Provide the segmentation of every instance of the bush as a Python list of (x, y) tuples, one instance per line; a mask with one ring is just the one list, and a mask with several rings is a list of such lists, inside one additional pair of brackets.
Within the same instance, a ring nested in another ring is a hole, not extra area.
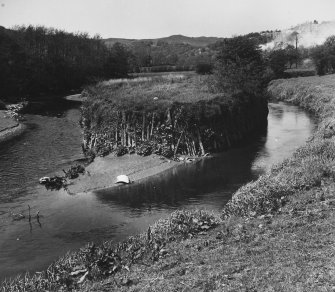
[(89, 163), (93, 162), (96, 156), (96, 154), (94, 150), (90, 149), (83, 149), (84, 153), (84, 154), (87, 158), (88, 162)]
[(270, 53), (269, 56), (269, 65), (275, 76), (273, 77), (278, 78), (284, 77), (283, 76), (284, 72), (286, 69), (287, 58), (286, 53), (284, 49), (278, 49), (280, 50), (275, 50)]
[(160, 152), (160, 156), (161, 155), (167, 158), (172, 158), (174, 154), (170, 147), (163, 147)]
[(0, 110), (5, 110), (6, 108), (6, 107), (5, 103), (1, 100), (0, 101)]
[(151, 154), (152, 154), (153, 150), (153, 148), (152, 143), (148, 142), (146, 142), (137, 147), (136, 152), (139, 155), (143, 156), (147, 156)]
[(316, 73), (314, 69), (289, 69), (284, 72), (284, 77), (287, 78), (303, 77), (314, 76), (316, 75)]
[(115, 151), (115, 156), (122, 156), (128, 153), (128, 151), (127, 147), (123, 146), (118, 146)]
[(102, 147), (101, 145), (97, 151), (97, 155), (101, 156), (102, 157), (103, 157), (109, 154), (109, 152), (110, 154), (112, 150), (110, 146), (108, 145), (102, 145)]
[(78, 174), (83, 174), (85, 172), (85, 168), (81, 165), (73, 165), (75, 166), (71, 166), (69, 170), (65, 171), (64, 169), (63, 172), (65, 173), (65, 177), (70, 179), (74, 179), (78, 177), (80, 175)]
[(213, 69), (213, 68), (212, 64), (208, 63), (198, 63), (196, 66), (196, 73), (204, 75), (207, 74), (211, 74)]

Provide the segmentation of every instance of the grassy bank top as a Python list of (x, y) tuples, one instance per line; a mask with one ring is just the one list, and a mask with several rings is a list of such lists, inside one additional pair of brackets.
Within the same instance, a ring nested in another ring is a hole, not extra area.
[(93, 106), (93, 103), (104, 103), (115, 107), (121, 110), (149, 111), (164, 110), (168, 108), (174, 103), (184, 103), (186, 104), (204, 101), (204, 102), (220, 98), (220, 102), (230, 103), (231, 99), (229, 95), (221, 93), (214, 93), (209, 89), (207, 76), (176, 74), (167, 75), (144, 77), (140, 77), (133, 79), (122, 79), (106, 81), (100, 83), (95, 86), (88, 87), (84, 93), (88, 98), (88, 103)]
[(280, 79), (272, 81), (269, 85), (268, 90), (271, 95), (278, 99), (288, 101), (301, 106), (308, 110), (317, 114), (321, 118), (332, 118), (335, 111), (335, 101), (334, 97), (335, 87), (335, 74), (331, 74), (333, 75), (319, 76), (303, 77), (287, 79)]

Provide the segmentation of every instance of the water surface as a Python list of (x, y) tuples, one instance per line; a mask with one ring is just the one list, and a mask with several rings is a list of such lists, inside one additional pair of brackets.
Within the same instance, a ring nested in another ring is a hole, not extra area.
[[(245, 146), (230, 150), (211, 158), (206, 158), (195, 164), (189, 164), (166, 171), (140, 183), (114, 189), (74, 195), (69, 195), (64, 191), (48, 191), (37, 182), (40, 177), (69, 166), (73, 160), (82, 158), (81, 149), (81, 131), (78, 123), (80, 116), (79, 107), (61, 108), (53, 108), (48, 114), (40, 115), (35, 113), (26, 115), (28, 129), (24, 135), (5, 144), (0, 145), (0, 280), (20, 272), (41, 270), (45, 268), (54, 260), (69, 250), (75, 250), (90, 241), (100, 242), (106, 240), (119, 241), (130, 235), (144, 231), (151, 224), (160, 218), (167, 217), (173, 210), (181, 208), (202, 208), (219, 211), (242, 184), (255, 179), (276, 163), (289, 156), (298, 147), (305, 143), (314, 130), (315, 124), (311, 116), (297, 107), (281, 103), (269, 103), (268, 130), (258, 135)], [(30, 225), (29, 220), (13, 221), (9, 213), (20, 213), (27, 214), (28, 204), (32, 207), (32, 214), (41, 213), (40, 223), (33, 219)]]

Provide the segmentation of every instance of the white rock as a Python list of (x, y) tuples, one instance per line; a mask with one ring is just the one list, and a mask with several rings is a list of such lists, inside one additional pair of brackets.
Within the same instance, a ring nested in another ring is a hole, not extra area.
[(39, 179), (39, 183), (42, 184), (44, 184), (50, 181), (50, 177), (43, 177)]
[(126, 175), (121, 175), (117, 176), (116, 184), (117, 183), (121, 183), (128, 184), (130, 183), (130, 180), (128, 176)]

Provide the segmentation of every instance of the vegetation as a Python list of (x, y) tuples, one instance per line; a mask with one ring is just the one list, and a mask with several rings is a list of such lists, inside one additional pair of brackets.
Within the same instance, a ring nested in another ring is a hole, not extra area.
[(6, 110), (6, 105), (1, 99), (0, 102), (0, 110)]
[(142, 156), (154, 153), (170, 157), (177, 154), (198, 155), (204, 155), (207, 151), (215, 152), (237, 143), (257, 129), (265, 121), (267, 113), (266, 102), (264, 98), (239, 94), (213, 92), (209, 90), (206, 76), (200, 76), (168, 75), (159, 77), (139, 78), (127, 81), (120, 81), (102, 82), (96, 86), (88, 87), (84, 93), (87, 99), (82, 108), (82, 125), (84, 129), (84, 150), (94, 151), (96, 155), (107, 154), (114, 151), (116, 155), (130, 151), (135, 151)]
[(79, 174), (84, 174), (85, 172), (85, 167), (81, 165), (74, 165), (70, 167), (71, 168), (65, 171), (64, 169), (63, 171), (65, 174), (65, 178), (71, 179), (75, 179), (75, 178), (79, 177)]
[(301, 68), (297, 68), (299, 69), (288, 69), (284, 71), (283, 77), (286, 78), (307, 77), (310, 76), (315, 76), (316, 74), (316, 72), (314, 68), (305, 69)]
[(320, 75), (330, 74), (335, 72), (335, 36), (331, 36), (326, 39), (326, 40), (323, 45), (317, 46), (312, 50), (312, 57), (314, 61), (316, 66), (317, 72)]
[(204, 75), (205, 74), (211, 74), (213, 70), (213, 65), (209, 63), (200, 63), (196, 64), (196, 69), (195, 67), (196, 73)]
[(274, 75), (274, 77), (279, 78), (283, 77), (284, 73), (285, 69), (286, 71), (287, 59), (287, 55), (285, 50), (284, 49), (280, 49), (278, 50), (274, 50), (270, 52), (268, 57), (269, 61), (269, 66), (271, 69)]
[(261, 95), (264, 89), (263, 78), (265, 67), (261, 50), (258, 43), (251, 38), (242, 36), (223, 40), (218, 48), (218, 53), (216, 59), (214, 74), (214, 80), (216, 89), (222, 92), (227, 92), (235, 94), (238, 92), (242, 92), (247, 95)]
[(161, 72), (194, 70), (199, 63), (210, 63), (213, 58), (214, 58), (215, 50), (211, 49), (210, 45), (216, 42), (220, 38), (205, 38), (207, 37), (192, 38), (179, 35), (165, 38), (144, 40), (114, 39), (108, 39), (104, 42), (109, 46), (119, 42), (125, 45), (132, 54), (130, 70), (133, 72)]
[[(303, 55), (302, 48), (295, 49), (292, 45), (289, 45), (285, 48), (277, 48), (273, 50), (265, 52), (266, 57), (268, 60), (268, 66), (272, 71), (273, 75), (271, 79), (276, 79), (286, 77), (284, 78), (297, 77), (295, 76), (291, 76), (289, 72), (295, 72), (296, 75), (301, 76), (305, 75), (299, 75), (300, 73), (303, 74), (306, 72), (305, 67), (302, 71), (301, 64)], [(308, 68), (310, 74), (315, 75), (314, 68)], [(305, 52), (305, 58), (309, 57), (308, 52)], [(291, 69), (294, 63), (295, 65), (295, 69)], [(299, 64), (299, 70), (297, 68)], [(307, 75), (310, 76), (312, 75)]]
[(57, 175), (53, 177), (44, 177), (40, 179), (40, 183), (44, 185), (48, 190), (59, 190), (63, 188), (66, 189), (69, 183), (68, 179), (73, 179), (78, 178), (80, 174), (84, 174), (85, 172), (85, 167), (81, 165), (73, 165), (67, 170), (62, 169), (65, 175), (66, 176), (57, 176)]
[(107, 48), (98, 35), (91, 39), (86, 33), (80, 33), (74, 34), (50, 28), (29, 26), (27, 27), (17, 27), (11, 30), (0, 27), (0, 97), (5, 100), (11, 98), (13, 102), (17, 99), (28, 98), (32, 95), (43, 93), (58, 93), (78, 88), (86, 84), (100, 79), (127, 76), (128, 70), (128, 51), (119, 44), (115, 44), (112, 48)]

